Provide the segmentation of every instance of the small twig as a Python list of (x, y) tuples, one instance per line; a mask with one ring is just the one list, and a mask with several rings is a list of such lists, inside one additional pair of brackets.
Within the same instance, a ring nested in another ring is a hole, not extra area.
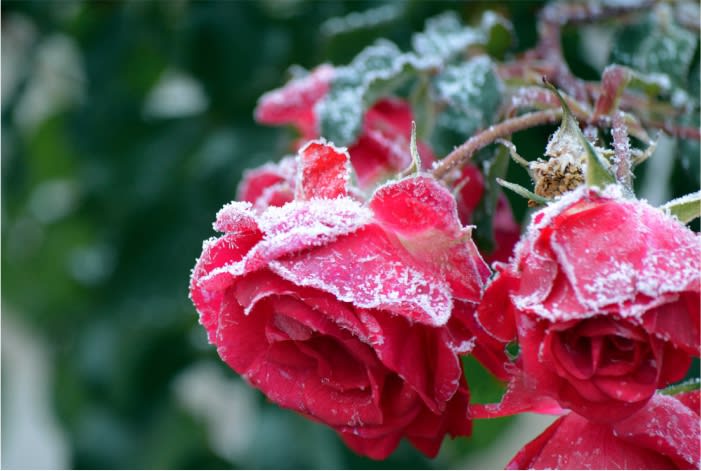
[(631, 151), (627, 129), (624, 120), (624, 114), (620, 111), (615, 111), (612, 117), (612, 126), (611, 130), (615, 159), (615, 170), (617, 180), (630, 188), (631, 182), (631, 166), (632, 160)]
[(507, 119), (486, 129), (470, 138), (464, 143), (455, 149), (437, 164), (433, 171), (433, 176), (438, 179), (444, 178), (450, 171), (467, 163), (474, 153), (488, 145), (497, 139), (507, 137), (515, 132), (546, 124), (557, 123), (562, 118), (562, 110), (558, 109), (545, 110), (529, 113), (516, 117)]

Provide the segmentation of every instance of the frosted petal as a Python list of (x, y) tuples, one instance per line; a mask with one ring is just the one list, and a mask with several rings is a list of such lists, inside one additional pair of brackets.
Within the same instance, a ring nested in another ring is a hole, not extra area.
[(650, 400), (644, 409), (624, 420), (613, 424), (613, 434), (623, 440), (655, 450), (671, 459), (679, 466), (683, 468), (689, 467), (699, 469), (701, 465), (699, 442), (701, 435), (701, 424), (697, 413), (690, 409), (673, 397), (656, 394)]
[(235, 201), (227, 204), (218, 211), (213, 227), (216, 231), (227, 233), (241, 233), (250, 232), (258, 230), (258, 226), (256, 222), (256, 214), (252, 207), (251, 203), (247, 202)]
[(257, 217), (257, 222), (264, 235), (263, 239), (250, 250), (242, 259), (229, 263), (223, 263), (202, 278), (201, 283), (212, 286), (264, 267), (270, 261), (291, 253), (312, 247), (325, 245), (343, 235), (351, 233), (366, 224), (372, 217), (371, 212), (352, 199), (345, 197), (330, 200), (324, 199), (316, 199), (308, 201), (293, 201), (281, 207), (270, 207)]
[(410, 320), (436, 326), (445, 324), (450, 317), (452, 306), (451, 291), (444, 281), (421, 266), (389, 239), (385, 232), (375, 225), (369, 225), (355, 233), (339, 239), (332, 245), (324, 246), (287, 258), (270, 262), (270, 268), (280, 276), (298, 285), (314, 287), (335, 295), (339, 300), (351, 303), (356, 307), (386, 309), (403, 315)]
[(296, 195), (296, 200), (308, 200), (314, 198), (336, 198), (342, 196), (347, 196), (348, 192), (347, 188), (351, 170), (350, 165), (350, 157), (346, 149), (339, 149), (322, 139), (309, 142), (301, 148), (298, 154), (299, 162), (299, 181), (297, 182)]
[(303, 136), (310, 138), (316, 135), (316, 119), (314, 115), (314, 105), (327, 94), (330, 87), (330, 83), (334, 75), (334, 68), (328, 64), (322, 64), (316, 68), (309, 74), (303, 77), (292, 80), (282, 87), (264, 94), (259, 100), (255, 112), (255, 119), (260, 123), (276, 125), (294, 123), (301, 131)]
[(426, 176), (419, 176), (385, 184), (376, 191), (369, 203), (379, 224), (398, 236), (404, 247), (417, 259), (426, 264), (449, 281), (455, 297), (471, 301), (478, 301), (481, 295), (482, 288), (490, 272), (471, 239), (469, 229), (464, 229), (459, 221), (455, 200), (449, 191), (434, 179)]

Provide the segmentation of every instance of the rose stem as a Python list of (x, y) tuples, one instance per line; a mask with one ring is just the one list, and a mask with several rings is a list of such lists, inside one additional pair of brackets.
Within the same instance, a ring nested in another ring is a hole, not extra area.
[(562, 109), (551, 109), (542, 111), (532, 112), (516, 117), (507, 119), (497, 124), (493, 125), (481, 132), (473, 136), (464, 143), (455, 149), (437, 164), (433, 171), (433, 176), (437, 179), (443, 179), (452, 169), (464, 165), (473, 155), (477, 151), (488, 145), (498, 138), (504, 138), (518, 131), (528, 129), (540, 125), (558, 122), (562, 116)]

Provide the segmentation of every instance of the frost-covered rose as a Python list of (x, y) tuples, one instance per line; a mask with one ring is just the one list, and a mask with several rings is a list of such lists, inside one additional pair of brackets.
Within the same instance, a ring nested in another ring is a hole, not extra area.
[(522, 369), (521, 390), (548, 396), (590, 420), (604, 422), (619, 420), (642, 408), (657, 389), (683, 378), (693, 356), (699, 356), (699, 351), (701, 239), (676, 220), (644, 202), (622, 198), (616, 186), (603, 192), (583, 187), (537, 213), (517, 249), (511, 264), (499, 266), (497, 275), (488, 286), (477, 313), (477, 321), (498, 340), (508, 342), (517, 337), (521, 352), (517, 365)]
[[(409, 103), (401, 99), (388, 97), (378, 100), (365, 114), (360, 134), (348, 149), (359, 188), (364, 190), (373, 188), (377, 184), (410, 166), (412, 162), (409, 147), (413, 114)], [(315, 106), (328, 93), (334, 74), (333, 66), (325, 64), (316, 68), (308, 75), (291, 81), (281, 88), (268, 92), (261, 97), (255, 112), (255, 117), (258, 122), (272, 125), (291, 124), (299, 130), (301, 137), (300, 143), (320, 137), (318, 122), (315, 112)], [(429, 168), (436, 158), (429, 146), (419, 140), (417, 144), (424, 168)]]
[(538, 437), (526, 445), (507, 465), (507, 469), (697, 469), (701, 468), (700, 447), (701, 434), (699, 411), (699, 390), (674, 396), (654, 395), (643, 408), (627, 418), (615, 423), (594, 423), (574, 413), (570, 413), (558, 419)]
[(297, 163), (298, 174), (294, 200), (282, 206), (255, 210), (250, 202), (233, 202), (219, 211), (214, 227), (225, 235), (207, 241), (192, 274), (190, 293), (210, 340), (224, 361), (274, 402), (333, 427), (354, 451), (378, 459), (389, 456), (403, 436), (430, 457), (436, 454), (445, 435), (467, 435), (471, 427), (467, 414), (468, 392), (458, 355), (472, 351), (479, 355), (469, 323), (489, 271), (470, 239), (470, 232), (459, 223), (455, 203), (449, 191), (428, 176), (418, 176), (380, 186), (366, 206), (348, 196), (348, 153), (316, 140), (301, 149)]

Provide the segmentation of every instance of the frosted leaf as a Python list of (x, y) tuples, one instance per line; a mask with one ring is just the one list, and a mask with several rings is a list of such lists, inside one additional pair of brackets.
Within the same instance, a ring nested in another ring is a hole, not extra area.
[(385, 309), (401, 314), (414, 321), (436, 326), (444, 325), (449, 319), (452, 308), (452, 297), (450, 289), (444, 281), (424, 268), (390, 241), (385, 233), (377, 226), (371, 225), (351, 235), (337, 239), (334, 244), (317, 248), (300, 254), (271, 262), (269, 267), (280, 276), (298, 285), (314, 287), (332, 294), (342, 301), (351, 303), (356, 307), (374, 309)]
[(677, 198), (666, 203), (661, 208), (667, 213), (677, 218), (683, 223), (687, 223), (700, 216), (701, 214), (701, 192), (699, 191)]
[(299, 164), (299, 170), (296, 194), (296, 200), (308, 200), (312, 198), (334, 198), (348, 195), (348, 182), (351, 174), (350, 157), (345, 148), (339, 149), (322, 139), (309, 142), (300, 149), (298, 154)]
[(375, 28), (383, 24), (392, 22), (400, 18), (404, 10), (401, 4), (387, 4), (376, 8), (372, 8), (359, 12), (353, 12), (345, 16), (332, 18), (322, 23), (320, 29), (323, 34), (327, 36), (335, 36), (341, 34), (345, 34), (365, 29)]
[(315, 105), (315, 113), (319, 122), (320, 134), (339, 145), (348, 145), (353, 142), (360, 131), (364, 113), (368, 107), (380, 97), (389, 94), (408, 79), (414, 72), (435, 67), (439, 64), (432, 58), (420, 58), (411, 53), (404, 53), (392, 42), (383, 39), (377, 41), (360, 52), (349, 65), (337, 68), (329, 93)]
[(444, 62), (463, 52), (470, 46), (474, 44), (485, 44), (487, 39), (482, 31), (472, 28), (463, 26), (458, 16), (453, 12), (447, 12), (427, 20), (424, 32), (416, 33), (412, 38), (412, 46), (419, 55), (440, 57)]
[(433, 79), (432, 84), (438, 100), (447, 104), (447, 108), (438, 116), (437, 124), (439, 128), (459, 133), (465, 136), (471, 135), (476, 131), (490, 123), (501, 102), (501, 83), (494, 71), (491, 60), (486, 56), (479, 56), (461, 64), (447, 66)]
[(622, 27), (615, 36), (609, 62), (616, 63), (629, 66), (645, 74), (663, 74), (668, 76), (675, 85), (679, 86), (685, 83), (696, 49), (697, 35), (679, 26), (674, 19), (672, 11), (668, 5), (659, 5), (647, 18), (640, 22)]

